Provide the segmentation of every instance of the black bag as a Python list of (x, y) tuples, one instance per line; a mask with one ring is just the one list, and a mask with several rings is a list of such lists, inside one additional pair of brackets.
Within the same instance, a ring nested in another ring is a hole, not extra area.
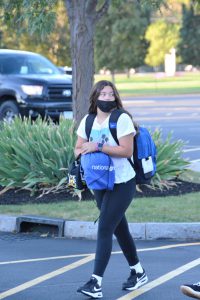
[(84, 174), (83, 170), (81, 166), (80, 155), (79, 155), (71, 165), (69, 168), (68, 179), (68, 187), (71, 188), (75, 189), (82, 190), (87, 187), (84, 179)]

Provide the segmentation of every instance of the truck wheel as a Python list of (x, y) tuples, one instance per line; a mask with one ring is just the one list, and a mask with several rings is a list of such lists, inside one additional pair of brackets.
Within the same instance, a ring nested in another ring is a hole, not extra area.
[(13, 118), (19, 114), (19, 110), (17, 106), (14, 101), (6, 101), (4, 102), (0, 105), (0, 121), (4, 121), (3, 120), (9, 123), (12, 122)]

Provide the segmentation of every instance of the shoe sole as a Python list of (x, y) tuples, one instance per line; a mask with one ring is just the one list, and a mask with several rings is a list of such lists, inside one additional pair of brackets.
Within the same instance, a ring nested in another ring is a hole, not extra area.
[(94, 299), (98, 299), (103, 297), (103, 296), (102, 292), (91, 293), (83, 290), (82, 290), (79, 292), (85, 295)]
[(187, 295), (188, 296), (196, 299), (200, 299), (200, 293), (198, 292), (196, 292), (190, 288), (185, 286), (181, 286), (180, 288), (183, 294)]
[(125, 290), (132, 291), (137, 289), (142, 286), (146, 283), (148, 282), (148, 277), (146, 276), (139, 281), (137, 283), (134, 287), (126, 288), (123, 289)]

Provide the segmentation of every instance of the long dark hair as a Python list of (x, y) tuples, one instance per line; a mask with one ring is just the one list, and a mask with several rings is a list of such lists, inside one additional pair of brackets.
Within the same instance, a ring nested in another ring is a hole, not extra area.
[(109, 86), (112, 88), (114, 95), (118, 110), (119, 109), (123, 109), (122, 101), (121, 100), (118, 92), (115, 86), (112, 82), (105, 80), (100, 80), (102, 81), (98, 81), (93, 87), (90, 94), (89, 101), (90, 99), (89, 113), (97, 113), (97, 106), (96, 102), (99, 97), (101, 91), (104, 87)]
[(99, 97), (101, 91), (104, 87), (109, 86), (112, 88), (117, 106), (117, 109), (123, 109), (131, 118), (135, 128), (137, 132), (138, 128), (138, 124), (133, 120), (132, 116), (129, 112), (124, 109), (120, 96), (116, 87), (112, 82), (105, 80), (100, 80), (102, 81), (98, 81), (93, 87), (91, 91), (89, 99), (90, 103), (89, 109), (88, 112), (97, 114), (97, 106), (96, 102)]

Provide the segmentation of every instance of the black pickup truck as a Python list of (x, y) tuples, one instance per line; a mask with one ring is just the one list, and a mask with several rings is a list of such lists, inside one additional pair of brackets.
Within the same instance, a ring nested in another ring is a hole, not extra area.
[(48, 59), (41, 55), (31, 52), (25, 51), (1, 49), (0, 52), (0, 120), (11, 120), (16, 115), (18, 115), (35, 118), (39, 115), (43, 117), (50, 117), (53, 119), (58, 119), (61, 114), (67, 117), (72, 110), (72, 76), (64, 74), (52, 63)]

